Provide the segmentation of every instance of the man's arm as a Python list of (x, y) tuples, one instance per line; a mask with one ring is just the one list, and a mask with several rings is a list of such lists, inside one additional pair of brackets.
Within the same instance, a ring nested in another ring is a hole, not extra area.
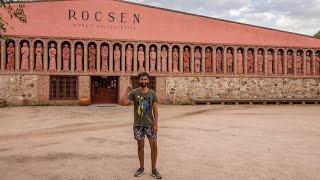
[(131, 101), (132, 100), (128, 99), (129, 90), (130, 92), (129, 88), (127, 89), (126, 90), (123, 97), (122, 104), (120, 105), (125, 106), (127, 106), (131, 104)]
[(158, 131), (158, 107), (156, 102), (153, 102), (153, 109), (154, 121), (154, 125), (153, 129), (154, 133), (157, 133)]
[[(128, 97), (129, 91), (130, 93), (133, 89), (133, 86), (130, 84), (132, 84), (131, 80), (129, 85), (128, 85), (123, 97), (122, 102), (121, 106), (122, 105), (123, 106), (127, 106), (131, 104), (131, 101)], [(132, 97), (131, 99), (133, 99)]]

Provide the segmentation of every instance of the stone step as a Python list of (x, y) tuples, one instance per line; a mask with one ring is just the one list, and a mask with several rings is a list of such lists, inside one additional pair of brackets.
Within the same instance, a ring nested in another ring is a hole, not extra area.
[(277, 104), (275, 105), (284, 104), (319, 104), (320, 100), (320, 99), (286, 99), (282, 98), (284, 99), (196, 99), (194, 100), (194, 104), (208, 104), (206, 105), (215, 104), (233, 104), (237, 105), (242, 104), (251, 104), (249, 105), (256, 104), (265, 104), (263, 105), (270, 104)]

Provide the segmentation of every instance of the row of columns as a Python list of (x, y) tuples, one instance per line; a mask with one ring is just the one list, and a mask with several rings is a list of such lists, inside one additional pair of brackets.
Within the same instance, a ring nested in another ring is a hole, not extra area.
[[(294, 75), (297, 75), (297, 66), (296, 57), (298, 49), (266, 48), (264, 48), (264, 67), (264, 75), (268, 75), (268, 65), (267, 52), (271, 49), (273, 52), (273, 74), (278, 74), (277, 55), (278, 50), (282, 50), (283, 64), (282, 63), (283, 75), (288, 75), (287, 60), (287, 53), (290, 49), (293, 53), (292, 55), (293, 59), (293, 69)], [(228, 46), (223, 47), (205, 46), (197, 46), (201, 48), (201, 72), (199, 73), (205, 74), (206, 72), (205, 68), (206, 64), (205, 59), (205, 50), (209, 47), (212, 53), (211, 74), (216, 74), (216, 48), (222, 48), (223, 60), (222, 65), (224, 74), (227, 74), (227, 66), (226, 57), (227, 49), (231, 48)], [(168, 48), (168, 72), (173, 73), (172, 55), (173, 47), (179, 47), (179, 73), (184, 73), (184, 58), (183, 60), (184, 45), (176, 46), (178, 45), (172, 46), (166, 45)], [(243, 50), (243, 59), (244, 75), (248, 74), (247, 69), (247, 52), (249, 48), (237, 47), (231, 47), (233, 50), (233, 74), (237, 74), (237, 60), (236, 62), (237, 49), (242, 48)], [(20, 42), (18, 41), (15, 45), (15, 71), (19, 71), (21, 61)], [(30, 72), (34, 71), (35, 57), (35, 48), (33, 42), (29, 44), (30, 51), (29, 58)], [(1, 40), (1, 70), (4, 71), (6, 66), (6, 43)], [(48, 44), (43, 43), (43, 68), (45, 72), (48, 71)], [(139, 43), (134, 44), (133, 53), (133, 67), (134, 73), (138, 73), (138, 60), (137, 62), (138, 49)], [(57, 72), (61, 72), (62, 70), (61, 42), (57, 43)], [(126, 65), (125, 60), (126, 44), (121, 44), (121, 67), (122, 73), (125, 73)], [(75, 72), (75, 44), (71, 44), (70, 70), (71, 72)], [(190, 67), (191, 73), (195, 73), (195, 58), (194, 58), (196, 46), (187, 46), (191, 47), (190, 56), (191, 54), (190, 63)], [(85, 43), (83, 47), (84, 65), (83, 72), (88, 72), (88, 47)], [(113, 44), (109, 43), (109, 72), (113, 72), (114, 63), (113, 58)], [(97, 72), (100, 72), (101, 66), (101, 58), (100, 50), (101, 44), (96, 43), (96, 48), (97, 52), (96, 61)], [(156, 68), (157, 72), (161, 72), (161, 49), (162, 45), (157, 45), (157, 62)], [(149, 46), (145, 45), (145, 68), (148, 73), (150, 68), (149, 59)], [(254, 71), (256, 75), (258, 73), (257, 54), (259, 48), (253, 48), (254, 66)], [(307, 75), (306, 68), (306, 55), (307, 49), (302, 52), (302, 71), (303, 75)], [(312, 74), (315, 74), (315, 57), (316, 50), (307, 50), (312, 52), (311, 56), (312, 60)]]

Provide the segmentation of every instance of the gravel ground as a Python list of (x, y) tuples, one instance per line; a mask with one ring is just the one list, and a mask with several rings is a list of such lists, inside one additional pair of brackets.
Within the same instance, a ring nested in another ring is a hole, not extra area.
[[(320, 171), (320, 106), (256, 106), (242, 105), (238, 106), (204, 105), (202, 106), (159, 106), (158, 161), (158, 170), (163, 175), (163, 179), (186, 180), (197, 179), (239, 179), (248, 180), (265, 179), (282, 180), (295, 179), (319, 179)], [(145, 149), (145, 165), (147, 173), (138, 178), (133, 177), (134, 172), (139, 166), (136, 143), (133, 138), (132, 128), (133, 118), (133, 106), (125, 107), (114, 105), (94, 105), (86, 107), (74, 106), (22, 107), (0, 108), (0, 179), (5, 180), (28, 179), (89, 179), (124, 180), (137, 179), (142, 180), (153, 179), (149, 174), (151, 170), (150, 150), (147, 143)]]

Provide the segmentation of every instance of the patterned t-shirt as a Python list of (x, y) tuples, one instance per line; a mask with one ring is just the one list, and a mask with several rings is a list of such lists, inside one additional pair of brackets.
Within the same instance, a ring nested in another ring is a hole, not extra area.
[(133, 90), (128, 94), (128, 99), (134, 101), (134, 126), (151, 127), (153, 127), (154, 123), (153, 108), (153, 102), (158, 102), (158, 100), (156, 94), (153, 90), (149, 89), (147, 93), (142, 93), (139, 88), (137, 88)]

